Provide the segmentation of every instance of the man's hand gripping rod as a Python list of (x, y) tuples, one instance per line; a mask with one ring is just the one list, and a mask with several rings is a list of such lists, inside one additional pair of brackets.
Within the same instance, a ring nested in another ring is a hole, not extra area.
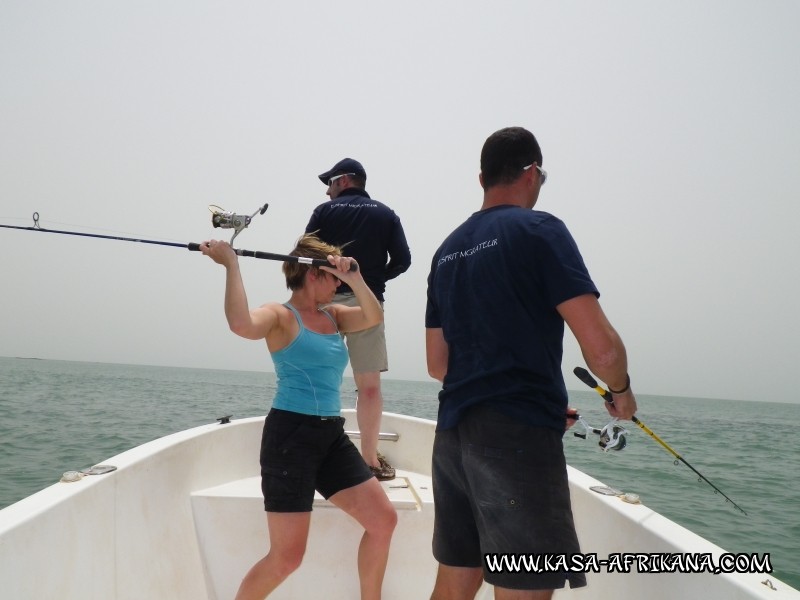
[[(716, 492), (720, 494), (738, 510), (747, 516), (747, 513), (737, 504), (706, 478), (640, 420), (636, 416), (632, 416), (631, 420), (672, 455), (676, 459), (675, 464), (681, 461), (695, 473), (701, 479), (710, 485)], [(613, 398), (610, 392), (598, 384), (598, 383), (586, 369), (577, 366), (573, 371), (576, 376), (589, 387), (593, 388), (607, 402), (613, 404)]]

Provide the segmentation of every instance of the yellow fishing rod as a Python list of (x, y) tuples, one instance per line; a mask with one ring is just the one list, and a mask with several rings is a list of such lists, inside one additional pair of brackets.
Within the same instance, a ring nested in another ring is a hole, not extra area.
[[(640, 420), (636, 416), (632, 416), (631, 420), (672, 455), (676, 459), (675, 464), (680, 460), (688, 467), (701, 479), (710, 485), (716, 492), (720, 494), (738, 510), (747, 515), (743, 509), (691, 465), (687, 461)], [(573, 371), (576, 376), (589, 387), (593, 388), (606, 402), (613, 405), (613, 398), (611, 393), (600, 385), (588, 371), (581, 367), (576, 367)]]

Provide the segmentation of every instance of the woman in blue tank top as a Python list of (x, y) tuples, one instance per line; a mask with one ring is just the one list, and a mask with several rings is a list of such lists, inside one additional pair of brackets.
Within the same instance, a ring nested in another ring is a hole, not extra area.
[[(315, 489), (358, 521), (365, 530), (357, 553), (362, 600), (379, 599), (392, 535), (398, 517), (381, 486), (343, 430), (339, 392), (348, 355), (340, 333), (366, 329), (383, 321), (383, 310), (358, 270), (350, 271), (354, 259), (342, 256), (339, 248), (324, 243), (312, 234), (305, 234), (290, 255), (329, 260), (330, 266), (313, 267), (302, 263), (284, 262), (283, 269), (291, 295), (287, 303), (269, 303), (250, 310), (236, 254), (227, 242), (211, 240), (200, 245), (201, 252), (226, 268), (225, 314), (232, 332), (249, 340), (264, 339), (275, 366), (278, 383), (273, 405), (265, 421), (260, 454), (262, 484), (270, 538), (270, 552), (253, 566), (242, 581), (235, 600), (263, 599), (300, 565), (305, 550)], [(357, 307), (330, 304), (340, 280), (350, 286), (359, 302)]]

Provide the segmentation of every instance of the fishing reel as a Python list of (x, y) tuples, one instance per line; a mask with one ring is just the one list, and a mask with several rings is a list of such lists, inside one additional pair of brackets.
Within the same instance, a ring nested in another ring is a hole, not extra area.
[(253, 218), (259, 214), (263, 215), (268, 208), (269, 204), (265, 204), (250, 216), (237, 214), (227, 211), (216, 205), (210, 205), (209, 208), (212, 214), (212, 224), (214, 228), (234, 229), (235, 231), (230, 241), (231, 245), (238, 234), (243, 230), (249, 226)]
[(618, 423), (618, 419), (614, 419), (602, 428), (593, 428), (582, 416), (577, 416), (577, 421), (584, 429), (584, 433), (573, 432), (573, 435), (582, 439), (586, 439), (589, 433), (599, 435), (599, 446), (605, 452), (612, 451), (621, 451), (627, 446), (627, 430)]

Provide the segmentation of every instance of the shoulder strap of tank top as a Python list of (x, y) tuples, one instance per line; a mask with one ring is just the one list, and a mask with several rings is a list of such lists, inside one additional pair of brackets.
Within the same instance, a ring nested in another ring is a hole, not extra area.
[(290, 303), (286, 301), (283, 305), (291, 310), (295, 317), (298, 323), (301, 332), (305, 327), (301, 317), (298, 310)]
[[(299, 311), (288, 302), (283, 305), (290, 309), (293, 313), (298, 323), (301, 330), (307, 329), (306, 328), (299, 313)], [(330, 320), (334, 326), (336, 333), (339, 333), (338, 326), (336, 321), (334, 317), (328, 313), (325, 309), (321, 308), (320, 307), (319, 311), (326, 315)]]
[(319, 308), (319, 311), (326, 315), (331, 321), (333, 324), (337, 334), (338, 332), (339, 334), (338, 325), (335, 319), (328, 311), (323, 308)]

